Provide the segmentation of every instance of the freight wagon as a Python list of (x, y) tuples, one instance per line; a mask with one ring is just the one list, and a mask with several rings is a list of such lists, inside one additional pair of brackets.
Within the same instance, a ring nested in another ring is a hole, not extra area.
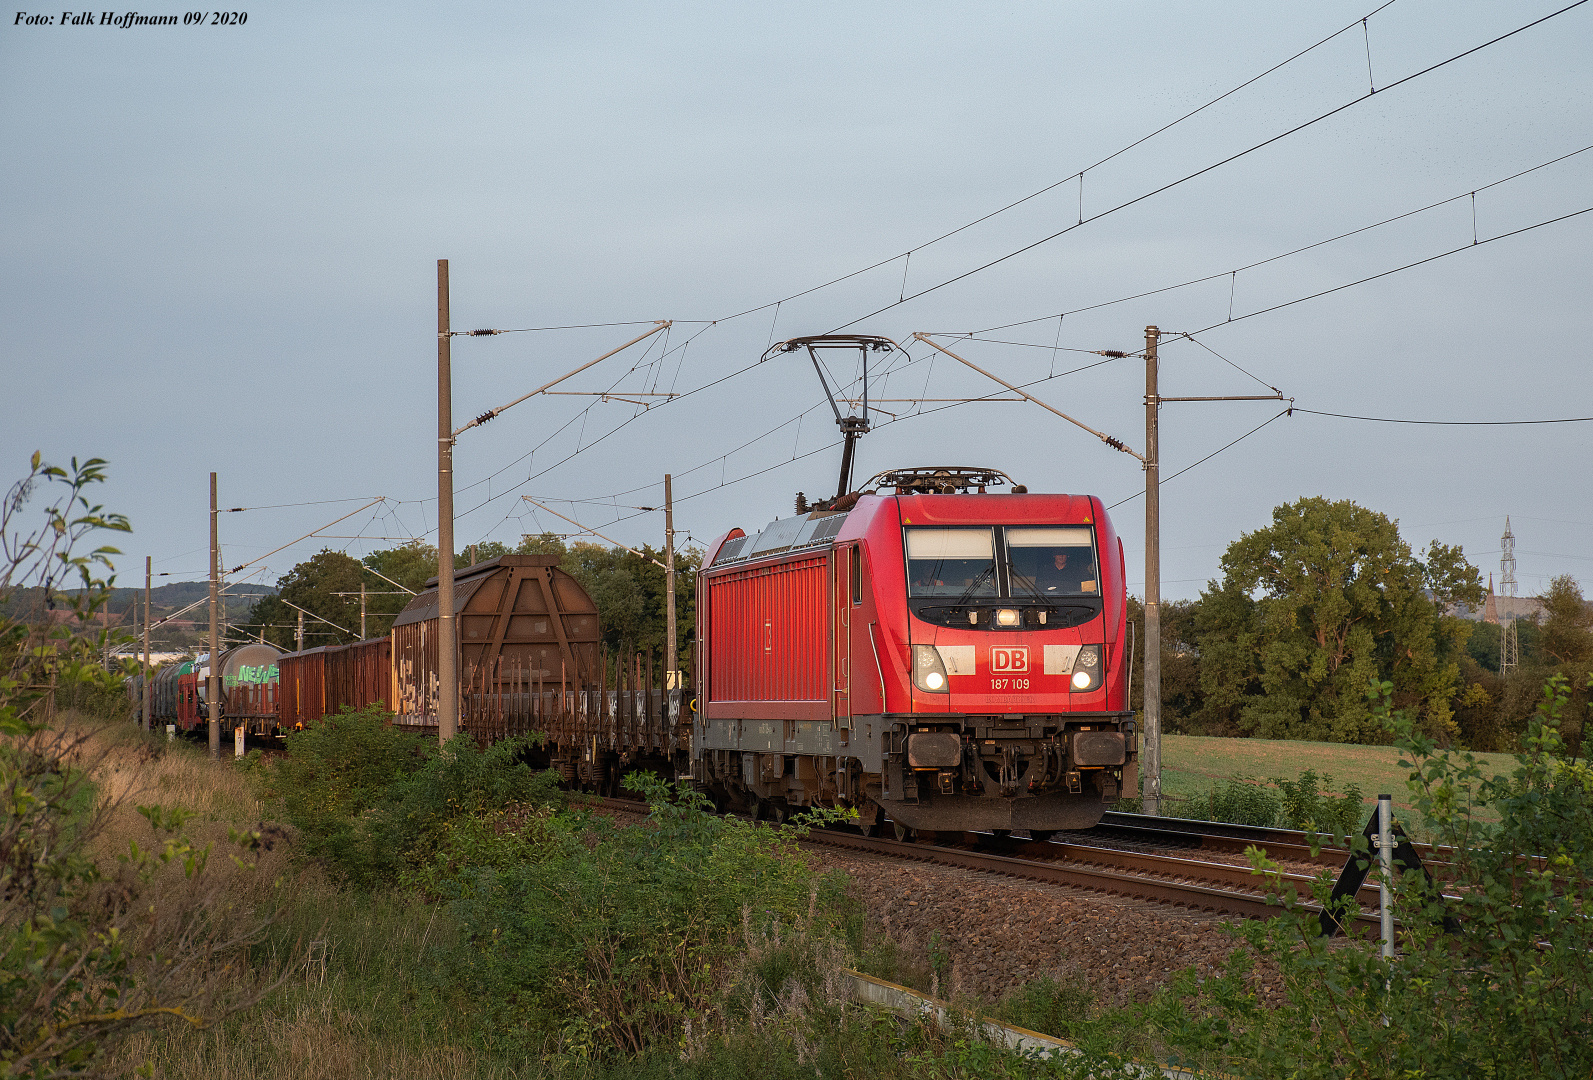
[[(278, 686), (280, 651), (267, 644), (252, 643), (231, 648), (219, 654), (217, 667), (222, 679), (222, 713), (229, 727), (244, 726), (249, 734), (267, 735), (276, 733), (279, 713)], [(196, 659), (164, 666), (151, 676), (151, 719), (161, 724), (172, 724), (185, 733), (208, 724), (209, 653), (201, 653)], [(136, 681), (139, 693), (143, 683)]]

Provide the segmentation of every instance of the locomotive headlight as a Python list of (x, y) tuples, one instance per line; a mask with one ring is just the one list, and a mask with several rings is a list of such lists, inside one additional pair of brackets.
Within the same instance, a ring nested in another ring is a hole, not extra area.
[(913, 682), (921, 690), (933, 693), (946, 693), (948, 688), (947, 672), (938, 650), (933, 645), (913, 645)]
[(1020, 623), (1020, 612), (1016, 609), (1001, 608), (996, 610), (994, 620), (996, 626), (1003, 627), (1017, 627)]
[(1101, 666), (1101, 647), (1097, 645), (1088, 645), (1081, 647), (1075, 661), (1071, 678), (1071, 686), (1074, 691), (1082, 691), (1095, 689), (1100, 685), (1102, 677)]

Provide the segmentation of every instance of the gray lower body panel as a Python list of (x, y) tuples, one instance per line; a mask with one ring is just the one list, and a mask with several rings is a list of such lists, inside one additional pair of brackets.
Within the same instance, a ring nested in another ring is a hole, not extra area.
[(1109, 804), (1096, 792), (1078, 793), (1054, 792), (1042, 795), (1007, 798), (991, 798), (972, 795), (937, 795), (916, 804), (888, 799), (879, 803), (894, 822), (909, 828), (925, 831), (948, 830), (960, 831), (1005, 830), (1068, 830), (1087, 829), (1099, 823)]
[(881, 733), (888, 725), (880, 723), (880, 717), (853, 717), (851, 728), (839, 728), (827, 721), (747, 719), (703, 719), (697, 721), (694, 733), (694, 751), (727, 750), (858, 759), (864, 771), (878, 772), (881, 759)]

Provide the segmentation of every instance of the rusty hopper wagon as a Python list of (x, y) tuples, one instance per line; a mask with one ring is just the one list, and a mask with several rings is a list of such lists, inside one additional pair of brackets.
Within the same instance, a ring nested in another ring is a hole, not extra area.
[[(462, 713), (482, 704), (481, 695), (579, 690), (596, 681), (599, 665), (599, 623), (596, 607), (578, 583), (560, 568), (555, 555), (506, 555), (455, 572), (455, 602)], [(392, 658), (397, 699), (393, 704), (398, 724), (435, 727), (438, 709), (437, 640), (438, 598), (435, 578), (398, 616), (392, 627)]]
[[(622, 771), (642, 764), (667, 772), (685, 753), (676, 736), (674, 696), (654, 688), (650, 663), (613, 661), (600, 648), (598, 609), (579, 583), (559, 567), (555, 555), (507, 555), (457, 571), (455, 579), (461, 729), (483, 742), (530, 732), (546, 732), (541, 763), (558, 769), (567, 780), (613, 790)], [(434, 729), (438, 708), (436, 579), (395, 620), (391, 634), (395, 724)]]

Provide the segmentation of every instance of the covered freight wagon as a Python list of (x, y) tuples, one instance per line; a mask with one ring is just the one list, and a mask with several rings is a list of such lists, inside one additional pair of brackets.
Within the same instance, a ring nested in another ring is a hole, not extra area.
[(280, 725), (285, 732), (300, 729), (346, 707), (357, 710), (379, 703), (389, 707), (394, 698), (390, 638), (384, 637), (342, 645), (327, 646), (285, 655), (281, 658)]
[[(463, 708), (492, 697), (495, 711), (503, 707), (502, 696), (579, 691), (600, 683), (598, 608), (578, 583), (559, 567), (556, 555), (505, 555), (456, 572), (454, 597), (458, 643), (458, 664)], [(408, 725), (435, 727), (438, 707), (437, 581), (434, 577), (396, 618), (391, 635), (396, 722)], [(470, 717), (461, 718), (468, 730)]]

